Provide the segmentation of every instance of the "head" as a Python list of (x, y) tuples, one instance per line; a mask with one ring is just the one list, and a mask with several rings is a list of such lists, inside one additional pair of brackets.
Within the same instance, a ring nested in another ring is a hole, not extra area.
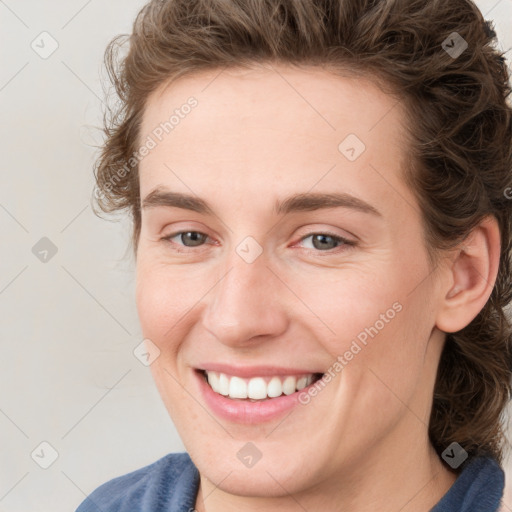
[[(135, 21), (127, 55), (120, 59), (121, 38), (116, 38), (107, 48), (106, 63), (121, 101), (106, 119), (106, 140), (96, 167), (98, 205), (105, 211), (127, 209), (133, 220), (133, 244), (137, 267), (137, 305), (143, 333), (161, 352), (151, 367), (158, 389), (198, 469), (216, 482), (233, 470), (232, 489), (251, 488), (236, 453), (250, 440), (262, 456), (254, 488), (274, 470), (290, 493), (365, 464), (359, 453), (388, 458), (401, 442), (429, 443), (439, 454), (455, 441), (471, 456), (487, 453), (502, 459), (504, 438), (501, 417), (510, 395), (510, 326), (504, 311), (511, 298), (512, 127), (507, 68), (493, 44), (494, 34), (472, 2), (317, 0), (259, 2), (169, 0), (148, 2)], [(201, 402), (201, 370), (222, 367), (272, 366), (325, 376), (289, 415), (252, 424), (219, 419)]]

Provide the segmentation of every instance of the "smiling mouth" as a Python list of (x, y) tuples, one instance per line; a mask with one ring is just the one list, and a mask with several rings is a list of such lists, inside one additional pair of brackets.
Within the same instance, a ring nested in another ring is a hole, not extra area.
[(323, 375), (322, 373), (313, 373), (297, 375), (277, 376), (267, 376), (248, 378), (233, 376), (221, 372), (200, 370), (199, 371), (212, 390), (216, 393), (234, 400), (244, 400), (254, 402), (276, 398), (285, 395), (290, 395), (307, 387), (321, 379)]

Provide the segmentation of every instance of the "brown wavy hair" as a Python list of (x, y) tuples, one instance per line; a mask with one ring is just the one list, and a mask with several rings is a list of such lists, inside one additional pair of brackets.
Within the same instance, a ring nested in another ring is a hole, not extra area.
[[(263, 61), (301, 65), (316, 65), (353, 72), (371, 78), (404, 103), (411, 142), (403, 177), (414, 192), (421, 207), (426, 245), (433, 267), (441, 252), (458, 244), (489, 214), (498, 220), (501, 236), (501, 252), (498, 276), (488, 302), (476, 318), (460, 332), (447, 334), (436, 379), (428, 437), (439, 454), (455, 440), (472, 456), (488, 454), (503, 462), (505, 440), (503, 420), (511, 389), (511, 327), (505, 311), (512, 298), (511, 224), (512, 202), (512, 133), (509, 74), (503, 55), (496, 48), (496, 33), (470, 0), (234, 0), (152, 0), (138, 14), (131, 34), (118, 36), (109, 43), (105, 53), (106, 69), (119, 101), (105, 111), (104, 126), (105, 141), (95, 166), (97, 207), (104, 213), (127, 209), (133, 221), (133, 249), (137, 250), (140, 228), (140, 203), (137, 158), (139, 130), (147, 96), (163, 83), (203, 70), (250, 66)], [(447, 52), (464, 42), (468, 45), (458, 56)], [(126, 42), (129, 50), (122, 55)]]

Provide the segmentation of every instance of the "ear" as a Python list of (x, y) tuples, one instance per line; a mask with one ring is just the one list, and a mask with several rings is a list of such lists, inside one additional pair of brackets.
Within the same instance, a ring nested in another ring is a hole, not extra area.
[(483, 308), (488, 300), (497, 277), (500, 255), (500, 236), (498, 223), (495, 217), (486, 217), (468, 236), (456, 249), (453, 256), (448, 259), (449, 263), (442, 271), (441, 304), (436, 319), (436, 325), (442, 332), (456, 332), (467, 326), (479, 313)]

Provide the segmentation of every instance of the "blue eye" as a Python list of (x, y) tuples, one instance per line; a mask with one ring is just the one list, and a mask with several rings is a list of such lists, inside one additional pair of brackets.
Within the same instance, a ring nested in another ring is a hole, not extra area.
[(196, 247), (202, 245), (208, 238), (208, 236), (202, 233), (194, 231), (182, 231), (163, 238), (176, 244), (178, 242), (173, 242), (173, 238), (178, 238), (183, 246), (188, 247)]
[(301, 242), (310, 238), (311, 238), (311, 245), (309, 248), (315, 249), (322, 252), (331, 251), (339, 247), (348, 246), (354, 246), (355, 242), (350, 241), (342, 237), (341, 237), (327, 233), (311, 233), (301, 239)]
[[(316, 252), (337, 252), (347, 246), (355, 246), (356, 242), (351, 241), (339, 236), (327, 233), (322, 233), (312, 233), (302, 238), (300, 242), (311, 239), (311, 243), (307, 249), (311, 249)], [(192, 248), (204, 245), (209, 238), (206, 234), (195, 231), (183, 231), (171, 234), (162, 238), (165, 240), (177, 246), (176, 251), (182, 251), (178, 247)]]

